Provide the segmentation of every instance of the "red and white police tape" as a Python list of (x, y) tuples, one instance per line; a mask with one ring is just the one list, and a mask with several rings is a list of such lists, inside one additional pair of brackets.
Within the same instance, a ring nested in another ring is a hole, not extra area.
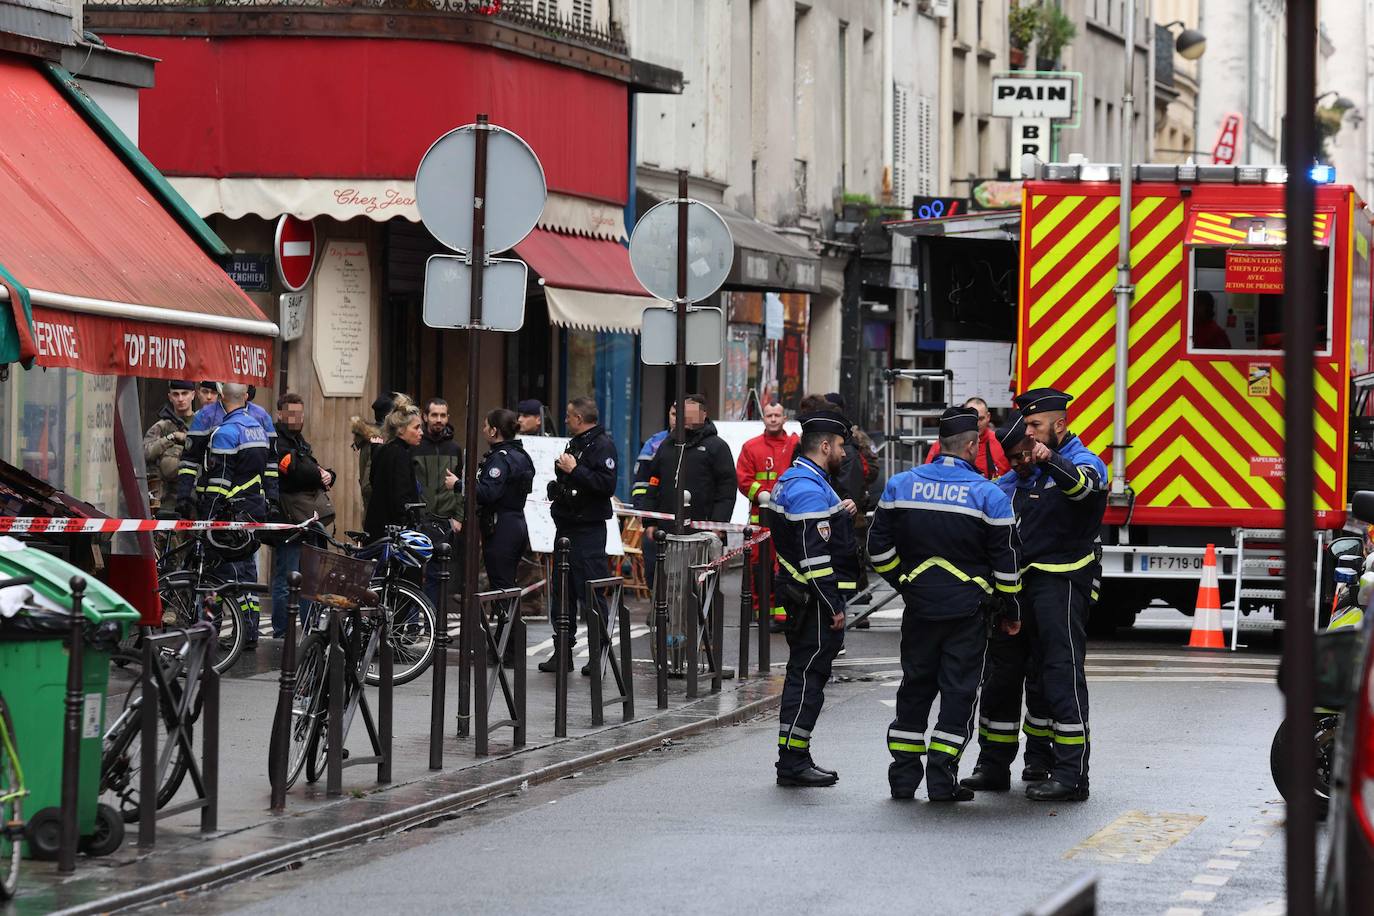
[[(747, 525), (707, 521), (687, 520), (686, 525), (694, 529), (708, 531), (742, 532), (749, 528), (758, 529), (759, 525)], [(672, 513), (656, 512), (644, 510), (639, 510), (622, 506), (613, 508), (614, 514), (624, 516), (655, 520), (674, 521), (675, 517)], [(550, 501), (530, 499), (527, 503), (544, 506), (551, 506)]]
[(131, 533), (161, 531), (249, 530), (294, 530), (302, 528), (313, 520), (299, 523), (195, 520), (176, 520), (40, 517), (0, 517), (0, 534), (94, 534)]

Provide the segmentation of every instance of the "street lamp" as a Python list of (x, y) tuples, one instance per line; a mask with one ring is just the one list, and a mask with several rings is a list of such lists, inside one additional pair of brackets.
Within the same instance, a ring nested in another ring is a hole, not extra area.
[(1206, 49), (1206, 36), (1198, 30), (1189, 27), (1181, 20), (1176, 20), (1161, 26), (1166, 29), (1171, 29), (1176, 26), (1182, 29), (1175, 41), (1175, 51), (1186, 60), (1196, 60), (1204, 54)]
[[(1127, 438), (1127, 395), (1129, 348), (1129, 315), (1135, 292), (1131, 277), (1130, 222), (1132, 208), (1134, 95), (1134, 65), (1137, 0), (1126, 0), (1124, 14), (1124, 86), (1122, 100), (1121, 168), (1120, 173), (1117, 280), (1113, 289), (1116, 305), (1114, 386), (1111, 495), (1114, 500), (1125, 500), (1129, 489), (1126, 476)], [(1196, 60), (1205, 52), (1206, 40), (1203, 34), (1179, 20), (1165, 25), (1166, 30), (1178, 25), (1183, 28), (1175, 43), (1175, 51), (1187, 60)]]
[(1355, 102), (1334, 90), (1330, 90), (1317, 96), (1314, 100), (1314, 104), (1320, 105), (1324, 99), (1330, 96), (1336, 96), (1327, 107), (1343, 114), (1355, 108), (1356, 106)]

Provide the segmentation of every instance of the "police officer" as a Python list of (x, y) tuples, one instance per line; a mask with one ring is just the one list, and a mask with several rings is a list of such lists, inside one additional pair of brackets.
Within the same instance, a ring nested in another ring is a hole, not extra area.
[[(176, 513), (183, 518), (191, 518), (204, 492), (198, 484), (212, 433), (225, 421), (228, 411), (221, 395), (200, 408), (192, 418), (179, 462), (175, 496)], [(242, 386), (246, 393), (244, 409), (248, 416), (265, 431), (269, 447), (267, 461), (263, 474), (263, 485), (269, 513), (275, 512), (279, 496), (279, 486), (275, 439), (276, 431), (269, 414), (264, 409), (252, 402), (252, 396), (257, 391), (253, 385)], [(207, 384), (215, 384), (217, 392), (223, 389), (224, 384), (202, 382), (202, 391)]]
[(824, 687), (830, 675), (833, 660), (844, 644), (845, 598), (856, 587), (858, 566), (851, 511), (843, 506), (831, 482), (844, 457), (844, 444), (851, 428), (847, 418), (834, 410), (821, 410), (801, 416), (800, 454), (774, 486), (769, 510), (760, 513), (770, 528), (781, 570), (775, 584), (776, 596), (787, 610), (789, 655), (782, 694), (776, 772), (779, 786), (823, 787), (835, 784), (838, 773), (817, 766), (811, 756), (811, 736), (824, 701)]
[[(1028, 736), (1021, 780), (1029, 784), (1049, 779), (1052, 760), (1051, 721), (1039, 687), (1039, 673), (1030, 669), (1031, 650), (1035, 635), (1028, 613), (1021, 632), (1013, 636), (999, 631), (991, 634), (985, 676), (979, 703), (979, 756), (973, 773), (960, 784), (976, 791), (1005, 791), (1010, 789), (1010, 768), (1019, 746), (1018, 727)], [(995, 434), (1011, 470), (996, 481), (1012, 504), (1020, 527), (1035, 525), (1034, 512), (1040, 501), (1026, 498), (1035, 467), (1028, 457), (1034, 442), (1025, 435), (1025, 418), (1019, 415)], [(1026, 698), (1026, 714), (1021, 723), (1023, 684)]]
[[(605, 550), (607, 526), (605, 522), (612, 517), (611, 497), (616, 487), (618, 454), (614, 442), (599, 423), (599, 410), (593, 397), (581, 396), (572, 399), (567, 406), (565, 420), (571, 438), (555, 465), (555, 479), (549, 483), (548, 491), (557, 538), (567, 537), (571, 542), (568, 611), (576, 619), (576, 608), (585, 593), (585, 582), (607, 576), (608, 564)], [(557, 665), (556, 646), (552, 656), (538, 665), (540, 672), (555, 672)], [(554, 576), (554, 586), (550, 591), (553, 614), (559, 606), (560, 577)], [(603, 611), (599, 600), (597, 612)]]
[[(224, 417), (209, 434), (196, 487), (201, 496), (197, 508), (200, 518), (261, 522), (267, 519), (269, 509), (265, 489), (265, 478), (271, 452), (267, 431), (247, 412), (247, 386), (231, 383), (222, 384), (218, 405), (223, 405)], [(234, 538), (234, 546), (211, 551), (210, 573), (226, 581), (257, 583), (256, 542), (250, 537)], [(255, 647), (258, 640), (258, 608), (255, 596), (247, 596), (241, 602), (246, 634), (245, 648)], [(212, 548), (218, 543), (211, 539)]]
[[(479, 526), (482, 534), (483, 559), (491, 589), (509, 589), (517, 587), (517, 570), (520, 559), (528, 545), (528, 533), (524, 512), (525, 503), (531, 491), (534, 475), (533, 463), (518, 439), (518, 420), (515, 412), (505, 409), (494, 409), (487, 416), (483, 431), (491, 447), (483, 456), (479, 465), (475, 492), (478, 505)], [(517, 647), (507, 644), (502, 661), (508, 668), (515, 664)], [(511, 621), (501, 620), (503, 632)]]
[[(895, 475), (886, 486), (870, 528), (868, 547), (874, 568), (901, 593), (904, 601), (901, 647), (903, 678), (897, 693), (896, 716), (886, 733), (890, 755), (889, 784), (893, 798), (912, 799), (925, 774), (931, 802), (968, 801), (975, 792), (958, 784), (958, 761), (971, 735), (974, 707), (988, 641), (988, 611), (993, 604), (1001, 604), (1001, 626), (1009, 635), (1019, 631), (1020, 545), (1010, 502), (999, 487), (982, 476), (974, 464), (978, 440), (978, 413), (963, 407), (946, 409), (939, 424), (941, 459)], [(930, 708), (938, 692), (941, 706), (935, 728), (926, 734)]]
[(1027, 434), (1033, 441), (1029, 457), (1036, 466), (1022, 493), (1018, 487), (1018, 504), (1036, 505), (1024, 515), (1021, 526), (1025, 562), (1024, 595), (1035, 633), (1032, 643), (1032, 669), (1040, 671), (1040, 686), (1052, 721), (1053, 763), (1049, 780), (1027, 787), (1027, 798), (1039, 801), (1087, 800), (1089, 793), (1089, 702), (1084, 670), (1087, 616), (1095, 581), (1100, 571), (1100, 529), (1107, 501), (1108, 473), (1105, 464), (1068, 429), (1067, 405), (1073, 396), (1048, 387), (1025, 392), (1013, 400), (1025, 419)]

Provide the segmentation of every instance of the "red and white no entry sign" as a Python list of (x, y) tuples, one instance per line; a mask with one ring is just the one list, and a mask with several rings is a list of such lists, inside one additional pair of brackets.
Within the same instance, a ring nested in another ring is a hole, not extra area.
[(275, 254), (279, 278), (289, 291), (299, 291), (309, 284), (316, 258), (316, 236), (313, 223), (301, 220), (289, 214), (285, 214), (280, 218), (276, 229)]

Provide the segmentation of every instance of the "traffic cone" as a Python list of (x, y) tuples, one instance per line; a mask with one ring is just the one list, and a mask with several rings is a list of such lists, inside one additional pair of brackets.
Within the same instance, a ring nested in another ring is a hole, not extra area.
[(1218, 575), (1216, 563), (1215, 546), (1208, 543), (1196, 604), (1190, 640), (1186, 648), (1195, 649), (1226, 649), (1225, 641), (1222, 630)]

